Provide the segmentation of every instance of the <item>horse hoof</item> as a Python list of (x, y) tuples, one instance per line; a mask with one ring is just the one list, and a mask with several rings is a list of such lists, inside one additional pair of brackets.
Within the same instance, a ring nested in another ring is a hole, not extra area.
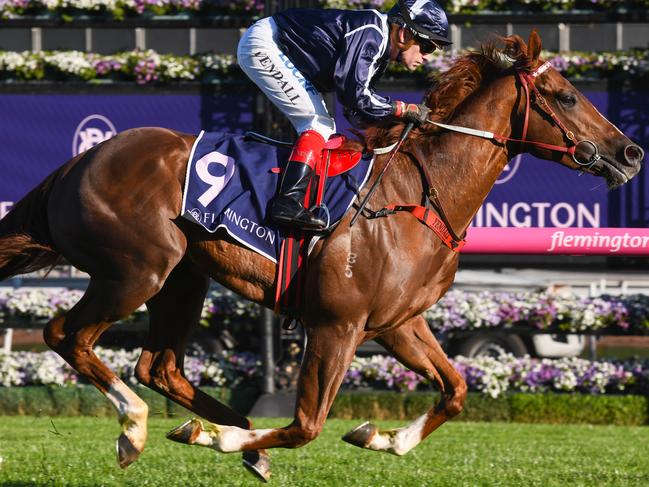
[(343, 441), (344, 441), (361, 448), (367, 448), (373, 438), (378, 431), (377, 427), (369, 422), (365, 422), (353, 430), (349, 432), (342, 437)]
[(257, 451), (248, 451), (243, 453), (243, 466), (256, 477), (263, 482), (268, 482), (271, 475), (270, 456), (265, 453), (261, 453)]
[(122, 433), (117, 440), (116, 444), (117, 458), (119, 466), (123, 469), (127, 467), (132, 463), (137, 460), (141, 452), (141, 451), (136, 448), (131, 441), (126, 435)]
[(197, 438), (203, 430), (201, 421), (195, 418), (193, 418), (167, 433), (166, 437), (170, 440), (190, 445), (194, 444)]

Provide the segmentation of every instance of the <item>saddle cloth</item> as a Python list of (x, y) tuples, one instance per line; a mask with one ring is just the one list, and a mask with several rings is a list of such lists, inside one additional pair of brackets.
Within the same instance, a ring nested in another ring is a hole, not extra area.
[[(281, 177), (274, 168), (285, 166), (290, 154), (290, 149), (247, 139), (243, 136), (219, 132), (209, 133), (202, 131), (197, 138), (191, 152), (186, 174), (181, 215), (191, 221), (199, 224), (212, 234), (221, 227), (243, 245), (277, 263), (281, 247), (285, 234), (266, 217), (270, 201), (275, 194)], [(368, 179), (373, 162), (373, 154), (363, 155), (359, 162), (348, 171), (328, 179), (323, 201), (328, 208), (331, 227), (340, 221)]]

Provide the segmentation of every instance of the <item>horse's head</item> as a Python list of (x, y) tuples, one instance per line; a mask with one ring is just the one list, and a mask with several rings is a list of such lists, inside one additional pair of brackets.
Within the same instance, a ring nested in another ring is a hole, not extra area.
[(527, 45), (517, 36), (506, 38), (506, 53), (512, 54), (522, 95), (520, 109), (523, 120), (523, 139), (529, 141), (525, 150), (540, 158), (557, 161), (566, 166), (588, 172), (605, 178), (609, 187), (616, 187), (627, 182), (639, 172), (644, 155), (643, 149), (634, 143), (600, 113), (587, 98), (556, 70), (551, 68), (540, 57), (542, 40), (534, 30)]

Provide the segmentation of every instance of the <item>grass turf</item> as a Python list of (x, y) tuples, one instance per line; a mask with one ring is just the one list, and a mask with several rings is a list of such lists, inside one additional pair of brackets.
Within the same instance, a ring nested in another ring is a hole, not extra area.
[[(358, 449), (339, 440), (344, 433), (360, 423), (356, 420), (329, 420), (319, 438), (305, 447), (294, 450), (276, 450), (272, 452), (273, 468), (272, 484), (285, 486), (387, 486), (536, 485), (540, 486), (649, 485), (649, 427), (537, 425), (493, 423), (449, 423), (404, 457)], [(116, 419), (84, 417), (80, 418), (14, 417), (0, 416), (0, 486), (76, 485), (81, 486), (180, 486), (223, 485), (232, 486), (261, 485), (241, 466), (239, 454), (220, 454), (208, 449), (177, 444), (163, 438), (166, 432), (181, 423), (182, 419), (150, 419), (148, 446), (138, 461), (123, 471), (116, 465), (114, 441), (120, 431)], [(287, 422), (275, 419), (257, 419), (256, 427), (280, 426)], [(379, 426), (397, 426), (402, 423), (384, 421)]]

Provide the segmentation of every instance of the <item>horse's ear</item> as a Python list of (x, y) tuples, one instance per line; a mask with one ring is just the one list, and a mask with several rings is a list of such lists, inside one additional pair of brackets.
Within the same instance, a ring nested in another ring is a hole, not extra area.
[(534, 66), (537, 62), (541, 52), (542, 46), (541, 39), (536, 29), (533, 29), (530, 34), (530, 35), (527, 47), (528, 56), (531, 62), (531, 65)]

